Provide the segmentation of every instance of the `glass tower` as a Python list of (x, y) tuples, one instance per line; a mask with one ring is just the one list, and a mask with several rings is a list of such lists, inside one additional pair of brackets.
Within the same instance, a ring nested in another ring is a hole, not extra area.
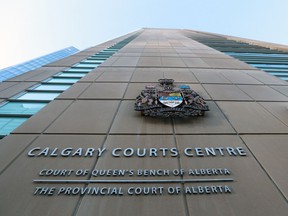
[(38, 68), (44, 65), (69, 56), (79, 51), (78, 49), (72, 46), (71, 47), (65, 48), (55, 52), (39, 57), (29, 61), (12, 66), (0, 70), (0, 82), (1, 82), (19, 75), (24, 73)]
[[(12, 97), (8, 98), (0, 103), (0, 139), (4, 137), (23, 123), (63, 92), (69, 88), (83, 77), (106, 61), (110, 57), (116, 53), (124, 46), (136, 37), (138, 35), (133, 35), (121, 41), (94, 54), (64, 70), (59, 72), (37, 84), (30, 87), (30, 88), (20, 92)], [(16, 76), (18, 71), (21, 74), (39, 67), (44, 64), (63, 58), (66, 55), (72, 55), (68, 52), (75, 52), (79, 51), (75, 47), (71, 47), (62, 50), (34, 60), (8, 68), (8, 75)], [(12, 73), (11, 70), (16, 71), (16, 73)]]

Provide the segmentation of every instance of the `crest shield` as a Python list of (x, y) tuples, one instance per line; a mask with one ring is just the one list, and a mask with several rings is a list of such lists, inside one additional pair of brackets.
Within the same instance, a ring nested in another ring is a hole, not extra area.
[(137, 96), (135, 101), (134, 108), (136, 111), (140, 111), (142, 116), (161, 117), (177, 117), (200, 116), (204, 116), (205, 111), (209, 111), (209, 108), (205, 101), (198, 93), (191, 89), (189, 85), (175, 85), (173, 79), (159, 79), (159, 84), (157, 85), (152, 84), (146, 85), (144, 90)]
[(183, 102), (183, 98), (179, 92), (175, 92), (169, 93), (161, 92), (159, 95), (159, 100), (163, 105), (173, 108), (178, 106)]

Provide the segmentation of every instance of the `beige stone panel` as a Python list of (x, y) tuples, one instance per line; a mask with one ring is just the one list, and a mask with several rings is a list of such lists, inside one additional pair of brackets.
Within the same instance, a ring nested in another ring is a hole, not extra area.
[(107, 133), (110, 125), (118, 106), (119, 101), (113, 100), (99, 100), (95, 101), (89, 100), (77, 100), (55, 120), (45, 132), (46, 133), (65, 133), (74, 134), (81, 133), (88, 134)]
[[(288, 117), (287, 113), (288, 109), (288, 102), (261, 102), (260, 104), (266, 109), (270, 112), (281, 121), (287, 125), (288, 125)], [(287, 132), (288, 134), (288, 131)]]
[(259, 81), (265, 84), (272, 85), (287, 85), (287, 82), (278, 78), (278, 77), (273, 76), (263, 71), (257, 70), (253, 71), (249, 71), (245, 72), (247, 74), (253, 77)]
[(141, 55), (141, 53), (133, 53), (129, 52), (125, 53), (127, 52), (124, 52), (120, 53), (122, 52), (118, 52), (116, 53), (112, 56), (117, 57), (140, 57)]
[(150, 53), (146, 52), (142, 52), (144, 53), (140, 53), (140, 57), (159, 57), (163, 56), (163, 53), (157, 52), (148, 52)]
[(90, 72), (79, 80), (78, 83), (85, 82), (94, 82), (103, 72), (98, 68), (96, 69), (95, 70)]
[(6, 82), (8, 81), (4, 81), (0, 83), (0, 94), (1, 92), (2, 91), (13, 86), (17, 84), (19, 82), (11, 82), (13, 81), (9, 82), (11, 81)]
[(76, 83), (62, 93), (57, 97), (57, 101), (59, 98), (60, 100), (63, 99), (74, 99), (78, 97), (78, 96), (82, 94), (81, 93), (91, 85), (90, 83)]
[(179, 68), (167, 68), (167, 71), (165, 68), (164, 72), (164, 76), (167, 78), (170, 78), (174, 79), (175, 83), (178, 82), (191, 83), (196, 83), (198, 82), (196, 78), (193, 73), (188, 70), (189, 69)]
[(166, 57), (173, 58), (171, 57), (175, 58), (179, 58), (179, 57), (178, 53), (160, 53), (160, 56), (165, 57)]
[(217, 102), (217, 103), (228, 119), (230, 123), (231, 123), (238, 133), (287, 133), (288, 127), (266, 110), (260, 105), (254, 102)]
[(165, 54), (168, 53), (176, 53), (175, 49), (173, 48), (160, 48), (160, 50), (159, 48), (160, 52)]
[(51, 67), (68, 67), (72, 66), (77, 63), (89, 57), (90, 56), (84, 55), (85, 56), (76, 54), (75, 55), (64, 58), (54, 62), (50, 63), (44, 66)]
[(249, 96), (239, 89), (237, 86), (233, 85), (225, 85), (207, 84), (203, 84), (203, 86), (212, 98), (214, 100), (252, 100)]
[(221, 53), (221, 52), (205, 45), (195, 41), (190, 40), (192, 41), (186, 41), (189, 43), (185, 43), (186, 47), (189, 47), (190, 50), (192, 50), (192, 52), (199, 53), (212, 53), (217, 54)]
[(22, 80), (29, 81), (37, 81), (35, 82), (41, 81), (50, 77), (58, 72), (59, 72), (65, 69), (65, 67), (42, 67), (37, 69), (36, 69), (17, 76), (10, 79), (8, 80), (11, 81), (24, 81)]
[(126, 72), (118, 71), (120, 72), (104, 72), (101, 76), (97, 78), (97, 82), (103, 82), (101, 81), (108, 82), (128, 82), (130, 79), (133, 73), (134, 72), (130, 70), (128, 68)]
[(134, 101), (130, 100), (132, 101), (122, 101), (118, 112), (112, 125), (111, 129), (111, 133), (114, 134), (170, 134), (173, 132), (172, 129), (172, 123), (170, 119), (166, 119), (146, 117), (142, 116), (140, 112), (134, 111)]
[[(184, 200), (183, 196), (179, 195), (169, 195), (166, 193), (162, 195), (139, 195), (107, 196), (92, 196), (86, 195), (83, 199), (79, 208), (76, 215), (79, 216), (90, 216), (95, 215), (99, 216), (116, 215), (128, 215), (151, 216), (160, 216), (173, 215), (186, 216)], [(118, 187), (122, 186), (123, 191), (127, 191), (129, 187), (139, 187), (139, 185), (117, 185), (113, 184), (112, 187)], [(163, 187), (163, 184), (152, 184), (152, 187)], [(181, 185), (173, 184), (173, 186), (177, 187), (181, 187)], [(141, 185), (146, 187), (150, 185)], [(102, 186), (112, 186), (110, 185), (104, 185)]]
[(182, 59), (188, 68), (189, 67), (195, 67), (195, 68), (199, 67), (202, 68), (200, 67), (205, 68), (210, 68), (210, 66), (204, 62), (201, 58), (182, 58)]
[(180, 58), (181, 57), (196, 58), (219, 58), (224, 59), (222, 58), (229, 59), (232, 57), (224, 55), (221, 53), (196, 53), (190, 52), (192, 53), (179, 53)]
[(253, 77), (250, 76), (245, 73), (245, 71), (239, 70), (223, 70), (221, 73), (229, 80), (233, 83), (236, 84), (263, 84), (259, 81)]
[[(87, 176), (76, 176), (76, 171), (80, 169), (92, 169), (97, 156), (89, 157), (81, 157), (77, 156), (73, 157), (63, 157), (59, 156), (55, 157), (28, 157), (28, 152), (35, 147), (42, 147), (40, 148), (50, 147), (50, 149), (58, 148), (60, 150), (71, 147), (75, 150), (79, 148), (87, 149), (88, 148), (99, 148), (103, 142), (104, 136), (54, 136), (50, 135), (48, 136), (42, 135), (13, 162), (5, 172), (1, 174), (1, 190), (0, 197), (1, 201), (0, 206), (1, 212), (7, 215), (21, 215), (25, 216), (48, 215), (73, 215), (74, 210), (80, 197), (80, 196), (66, 195), (57, 195), (60, 187), (82, 187), (82, 184), (54, 183), (36, 183), (32, 181), (36, 179), (45, 180), (66, 180), (77, 179), (82, 180), (87, 178)], [(65, 176), (39, 176), (42, 169), (67, 169), (71, 169), (73, 170), (69, 176), (67, 171)], [(36, 187), (55, 187), (56, 191), (53, 196), (43, 195), (32, 195), (35, 191)]]
[(33, 135), (10, 135), (8, 136), (7, 136), (1, 140), (0, 141), (0, 173), (2, 173), (2, 172), (7, 165), (9, 165), (25, 148), (37, 137)]
[(177, 119), (174, 120), (175, 126), (174, 124), (176, 134), (209, 134), (213, 133), (217, 134), (222, 133), (232, 134), (235, 133), (235, 132), (228, 122), (225, 117), (213, 101), (209, 102), (209, 100), (207, 103), (209, 107), (210, 111), (205, 112), (204, 116), (193, 117)]
[(84, 99), (118, 99), (122, 98), (127, 86), (127, 83), (92, 83), (80, 96), (79, 98)]
[(11, 86), (11, 87), (4, 90), (0, 92), (0, 97), (3, 98), (9, 98), (16, 95), (34, 85), (38, 83), (35, 82), (19, 82), (15, 85)]
[[(127, 90), (124, 97), (126, 99), (130, 99), (135, 100), (138, 95), (140, 94), (143, 89), (145, 89), (145, 84), (143, 83), (129, 83), (128, 86)], [(154, 84), (156, 84), (155, 82)]]
[[(204, 46), (201, 46), (200, 48), (202, 48), (202, 49), (199, 49), (199, 47), (198, 48), (194, 49), (191, 49), (192, 53), (197, 54), (217, 54), (222, 53), (218, 51), (213, 49), (206, 46), (205, 47)], [(203, 49), (203, 47), (205, 48)]]
[(136, 69), (131, 79), (132, 82), (146, 82), (144, 83), (151, 82), (158, 82), (158, 79), (165, 78), (164, 76), (164, 72), (159, 68), (160, 69), (155, 68), (151, 68), (147, 69), (146, 68), (142, 70)]
[(107, 59), (102, 63), (101, 64), (99, 67), (107, 67), (108, 65), (108, 67), (113, 65), (114, 63), (115, 62), (120, 58), (116, 56), (112, 56)]
[(128, 73), (133, 73), (135, 69), (136, 68), (126, 67), (98, 67), (97, 70), (99, 72), (104, 72), (104, 74), (109, 73), (126, 73), (130, 72)]
[(234, 59), (233, 63), (234, 67), (234, 68), (239, 69), (237, 68), (246, 69), (244, 68), (251, 70), (255, 69), (256, 70), (256, 68), (254, 68), (254, 67), (250, 65), (245, 62), (243, 62), (237, 59)]
[(193, 54), (193, 51), (191, 49), (182, 47), (180, 48), (175, 48), (175, 50), (179, 55), (186, 54)]
[(241, 136), (246, 144), (252, 152), (262, 166), (268, 174), (270, 178), (271, 178), (287, 199), (288, 199), (288, 187), (287, 182), (288, 174), (287, 169), (288, 159), (287, 155), (288, 149), (288, 135), (260, 135), (262, 136), (249, 135)]
[(287, 96), (288, 96), (288, 86), (270, 86), (270, 87), (283, 94)]
[(183, 62), (181, 58), (167, 57), (161, 57), (162, 65), (164, 67), (186, 67), (185, 63)]
[(158, 46), (154, 46), (158, 48), (153, 48), (153, 46), (147, 46), (147, 47), (143, 49), (143, 53), (160, 53), (160, 48), (159, 50)]
[(197, 55), (197, 54), (186, 52), (188, 53), (178, 53), (178, 56), (181, 58), (197, 58), (202, 57)]
[(273, 89), (268, 86), (252, 85), (238, 85), (238, 87), (252, 98), (257, 101), (287, 101), (288, 99), (288, 97), (280, 93)]
[(222, 73), (219, 71), (203, 69), (191, 69), (191, 70), (195, 76), (199, 81), (201, 83), (221, 83), (225, 84), (228, 83), (232, 83), (228, 79), (224, 77)]
[[(266, 174), (247, 148), (237, 136), (213, 135), (207, 135), (203, 136), (199, 135), (186, 136), (182, 135), (176, 137), (180, 151), (182, 152), (184, 148), (202, 148), (202, 152), (205, 152), (205, 147), (209, 148), (224, 147), (223, 156), (219, 155), (215, 156), (208, 156), (204, 153), (205, 156), (199, 157), (195, 156), (195, 151), (193, 157), (188, 157), (184, 155), (180, 155), (181, 167), (183, 170), (196, 169), (226, 168), (230, 171), (230, 175), (188, 175), (184, 178), (195, 179), (223, 179), (230, 178), (234, 180), (230, 182), (219, 182), (185, 183), (183, 187), (213, 186), (226, 185), (231, 188), (231, 193), (203, 194), (186, 194), (188, 208), (190, 215), (204, 216), (208, 215), (225, 216), (237, 215), (238, 216), (247, 215), (251, 216), (272, 215), (279, 215), (283, 216), (287, 214), (288, 207), (286, 202), (271, 180)], [(245, 156), (230, 156), (226, 148), (229, 147), (235, 148), (242, 147), (247, 155)]]
[(139, 67), (143, 66), (148, 67), (161, 67), (162, 65), (161, 57), (140, 57), (137, 65)]
[(116, 53), (118, 54), (119, 52), (119, 54), (134, 53), (142, 53), (143, 49), (144, 48), (134, 48), (134, 46), (132, 47), (127, 48), (127, 45), (124, 47), (120, 50), (118, 50), (120, 51)]
[(139, 58), (140, 57), (120, 57), (113, 63), (113, 67), (117, 67), (115, 66), (119, 67), (120, 65), (120, 67), (127, 66), (136, 66), (138, 62)]
[(62, 70), (58, 71), (60, 70), (58, 69), (54, 71), (46, 71), (38, 75), (32, 77), (26, 80), (27, 81), (39, 82), (44, 81), (49, 78), (51, 78), (51, 77), (61, 71)]
[(37, 113), (30, 118), (24, 123), (15, 130), (14, 129), (13, 133), (42, 133), (59, 115), (73, 102), (69, 100), (55, 100), (51, 102)]
[(221, 59), (228, 59), (226, 60), (231, 59), (235, 59), (229, 56), (224, 54), (225, 53), (218, 52), (220, 53), (200, 53), (194, 54), (198, 57), (205, 58), (214, 59), (212, 58)]
[[(164, 49), (168, 48), (168, 50), (171, 46), (170, 43), (165, 41), (166, 42), (162, 41), (159, 41), (159, 47), (160, 49)], [(172, 51), (174, 51), (173, 49)]]
[(113, 45), (112, 44), (111, 42), (106, 42), (105, 41), (106, 45), (103, 44), (88, 48), (89, 49), (85, 49), (85, 50), (78, 53), (77, 54), (81, 55), (85, 55), (83, 54), (89, 53), (90, 56), (90, 54), (92, 55), (97, 53), (101, 51), (106, 48), (107, 48), (108, 43), (109, 44)]
[(195, 91), (202, 97), (205, 99), (203, 100), (211, 100), (211, 98), (208, 94), (206, 90), (203, 88), (201, 84), (189, 84), (190, 88)]
[(127, 67), (99, 67), (97, 71), (102, 72), (104, 73), (97, 79), (97, 82), (105, 82), (114, 81), (116, 82), (129, 81), (131, 77), (134, 72), (135, 68)]

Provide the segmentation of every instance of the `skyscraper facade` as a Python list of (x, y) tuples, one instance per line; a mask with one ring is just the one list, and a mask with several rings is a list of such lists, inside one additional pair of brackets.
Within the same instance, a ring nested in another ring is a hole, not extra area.
[[(206, 215), (250, 215), (287, 215), (288, 206), (287, 201), (288, 194), (286, 165), (288, 161), (286, 156), (288, 135), (288, 82), (255, 67), (239, 57), (235, 58), (233, 53), (240, 53), (229, 47), (239, 43), (239, 39), (221, 35), (221, 43), (218, 35), (190, 30), (164, 29), (141, 29), (62, 59), (16, 77), (0, 84), (1, 105), (0, 110), (0, 120), (19, 121), (25, 117), (25, 122), (12, 131), (3, 135), (0, 145), (1, 193), (0, 213), (4, 215), (126, 215)], [(200, 97), (195, 94), (186, 97), (183, 92), (196, 91), (210, 108), (204, 115), (181, 117), (152, 117), (133, 110), (143, 104), (151, 104), (143, 108), (165, 113), (183, 112), (194, 102), (196, 107)], [(284, 56), (288, 47), (261, 42), (257, 42), (257, 51), (249, 52), (266, 55), (270, 51)], [(240, 54), (249, 57), (248, 47), (256, 42), (241, 38), (246, 50)], [(162, 85), (163, 91), (158, 90), (159, 80), (174, 80), (173, 85)], [(216, 48), (215, 39), (220, 47), (228, 40), (227, 50)], [(169, 106), (162, 101), (163, 97), (174, 104)], [(255, 59), (262, 64), (265, 59)], [(2, 132), (8, 124), (3, 123)]]
[(283, 49), (272, 49), (269, 46), (265, 47), (247, 41), (239, 39), (230, 39), (226, 37), (214, 35), (209, 34), (204, 37), (191, 37), (194, 39), (206, 45), (222, 52), (235, 58), (245, 62), (272, 75), (276, 76), (283, 80), (288, 80), (288, 54), (287, 50)]

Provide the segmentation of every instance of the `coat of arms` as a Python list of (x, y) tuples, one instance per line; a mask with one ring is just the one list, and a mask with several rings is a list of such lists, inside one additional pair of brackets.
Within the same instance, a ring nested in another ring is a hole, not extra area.
[(134, 107), (136, 111), (141, 111), (141, 114), (145, 116), (170, 117), (179, 117), (196, 116), (200, 116), (204, 115), (205, 111), (209, 111), (209, 108), (204, 99), (187, 85), (174, 85), (174, 79), (159, 79), (159, 85), (149, 85), (145, 86), (145, 90), (142, 90), (140, 95), (136, 97), (135, 107)]

